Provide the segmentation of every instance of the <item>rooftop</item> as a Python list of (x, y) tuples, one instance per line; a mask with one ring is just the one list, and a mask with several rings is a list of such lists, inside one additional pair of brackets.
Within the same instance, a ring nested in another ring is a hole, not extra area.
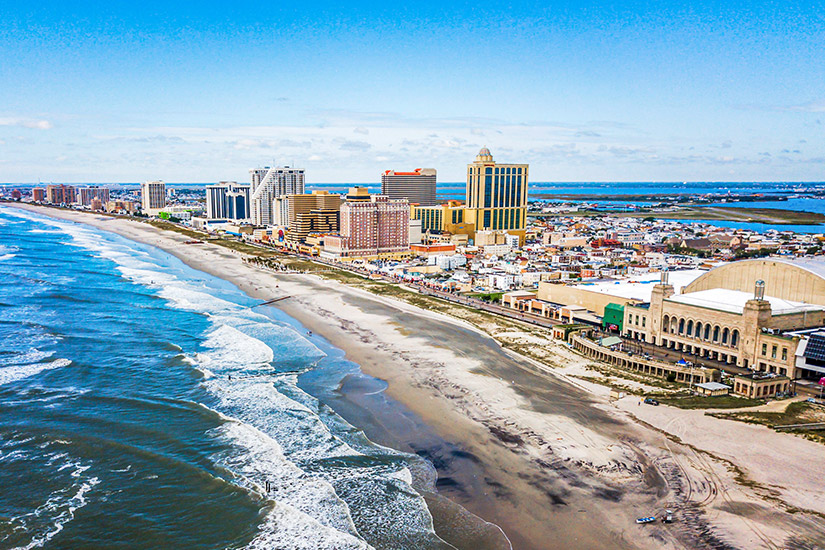
[[(727, 289), (717, 288), (672, 296), (666, 300), (683, 304), (741, 314), (747, 301), (753, 299), (753, 293)], [(765, 300), (771, 304), (772, 315), (779, 315), (804, 312), (805, 311), (818, 311), (825, 310), (823, 306), (802, 303), (769, 296), (765, 296)]]
[(710, 391), (725, 390), (731, 389), (731, 386), (727, 385), (717, 382), (705, 382), (696, 384), (696, 386)]
[[(650, 302), (652, 289), (660, 281), (661, 275), (658, 271), (646, 274), (618, 280), (607, 280), (578, 285), (583, 289), (606, 294), (617, 297), (639, 300), (645, 302)], [(677, 291), (686, 286), (703, 274), (708, 270), (692, 269), (690, 270), (669, 271), (669, 281)]]

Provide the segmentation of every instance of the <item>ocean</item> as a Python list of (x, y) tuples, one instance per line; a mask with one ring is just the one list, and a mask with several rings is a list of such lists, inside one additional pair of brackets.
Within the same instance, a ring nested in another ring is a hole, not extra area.
[(317, 396), (332, 395), (344, 380), (373, 383), (337, 351), (274, 308), (249, 308), (256, 303), (229, 283), (190, 268), (167, 253), (94, 228), (0, 206), (0, 224), (4, 236), (0, 250), (0, 502), (0, 548), (73, 548), (432, 549), (453, 548), (435, 534), (433, 520), (421, 492), (435, 483), (435, 470), (427, 459), (371, 442), (360, 428), (347, 422)]

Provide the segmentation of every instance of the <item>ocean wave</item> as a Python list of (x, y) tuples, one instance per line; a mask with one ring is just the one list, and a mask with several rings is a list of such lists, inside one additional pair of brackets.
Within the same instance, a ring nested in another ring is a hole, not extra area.
[(247, 335), (235, 328), (228, 325), (221, 325), (208, 334), (203, 346), (208, 350), (203, 353), (199, 354), (203, 366), (212, 368), (213, 372), (217, 367), (223, 371), (228, 370), (249, 369), (270, 364), (274, 358), (274, 352), (270, 347), (260, 340)]
[(30, 348), (26, 351), (21, 351), (16, 353), (12, 352), (10, 356), (2, 360), (2, 363), (8, 365), (25, 365), (42, 362), (47, 359), (53, 356), (55, 352), (54, 350), (42, 350), (35, 348)]
[[(91, 465), (64, 452), (58, 452), (37, 458), (46, 459), (45, 465), (52, 468), (53, 473), (52, 480), (61, 479), (67, 482), (66, 486), (50, 493), (45, 502), (29, 512), (5, 519), (0, 520), (0, 525), (4, 525), (5, 538), (0, 538), (0, 544), (12, 536), (31, 538), (27, 543), (12, 547), (15, 550), (29, 550), (44, 546), (63, 530), (66, 524), (74, 519), (76, 511), (88, 504), (88, 493), (101, 482), (98, 477), (85, 475)], [(21, 449), (13, 458), (22, 462), (28, 462), (34, 459)], [(7, 461), (10, 455), (4, 457)]]
[(10, 245), (6, 245), (0, 244), (0, 261), (8, 260), (13, 258), (17, 255), (15, 253), (19, 251), (18, 247)]
[[(29, 515), (37, 517), (52, 514), (51, 521), (45, 532), (37, 535), (26, 545), (14, 547), (13, 550), (30, 550), (34, 548), (42, 547), (63, 530), (65, 525), (74, 519), (76, 511), (87, 504), (86, 494), (99, 484), (100, 480), (95, 477), (73, 487), (74, 493), (67, 496), (63, 491), (53, 496)], [(19, 522), (25, 523), (27, 516), (12, 518), (10, 523)]]
[[(330, 484), (323, 480), (309, 476), (285, 457), (281, 447), (276, 440), (255, 427), (233, 418), (215, 430), (217, 436), (230, 442), (232, 450), (216, 457), (218, 464), (230, 471), (240, 479), (235, 482), (276, 502), (281, 506), (287, 506), (325, 528), (357, 538), (357, 533), (346, 503), (339, 498)], [(325, 529), (324, 536), (330, 536), (330, 532)]]
[[(403, 460), (403, 454), (373, 446), (375, 454), (367, 455), (355, 449), (331, 432), (319, 415), (319, 402), (312, 407), (294, 400), (279, 392), (270, 380), (234, 378), (231, 382), (223, 376), (202, 381), (203, 385), (219, 400), (216, 408), (242, 427), (232, 432), (234, 446), (248, 451), (235, 460), (224, 463), (230, 471), (242, 472), (244, 478), (270, 479), (267, 474), (275, 471), (275, 479), (288, 480), (287, 491), (299, 494), (312, 494), (312, 488), (331, 486), (336, 499), (344, 501), (361, 539), (384, 541), (388, 547), (433, 548), (443, 544), (434, 533), (431, 516), (424, 500), (411, 486), (412, 475)], [(299, 490), (292, 479), (266, 462), (266, 456), (285, 457), (295, 472), (301, 472)], [(317, 507), (307, 509), (292, 502), (293, 507), (322, 521), (331, 510)], [(276, 483), (269, 485), (272, 494), (281, 494), (280, 486)], [(310, 501), (316, 504), (324, 501), (316, 494)], [(272, 451), (270, 441), (277, 445), (278, 453)], [(298, 388), (290, 387), (292, 392), (300, 392)], [(387, 517), (394, 518), (393, 522), (386, 522)], [(313, 399), (306, 395), (307, 403)]]
[(71, 360), (60, 358), (47, 363), (40, 363), (25, 365), (0, 367), (0, 386), (31, 377), (42, 372), (71, 365)]

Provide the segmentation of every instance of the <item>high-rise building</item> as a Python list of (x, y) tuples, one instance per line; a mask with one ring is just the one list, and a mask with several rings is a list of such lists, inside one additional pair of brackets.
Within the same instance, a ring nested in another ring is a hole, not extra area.
[(288, 195), (288, 210), (287, 227), (291, 227), (291, 225), (297, 218), (301, 214), (307, 213), (313, 210), (331, 210), (337, 212), (340, 210), (341, 202), (341, 196), (336, 194), (332, 194), (327, 191), (321, 190), (316, 190), (309, 194), (302, 194)]
[(250, 208), (251, 186), (247, 184), (240, 184), (236, 182), (224, 181), (217, 184), (206, 186), (206, 213), (208, 219), (225, 219), (240, 223), (248, 223), (251, 217)]
[(48, 185), (46, 188), (46, 201), (53, 204), (72, 204), (75, 200), (75, 187), (61, 184), (62, 185)]
[(161, 181), (148, 181), (141, 184), (141, 203), (143, 213), (150, 216), (157, 216), (160, 211), (166, 206), (166, 189), (165, 182)]
[(250, 169), (251, 181), (251, 205), (252, 223), (256, 225), (274, 225), (273, 208), (273, 202), (275, 198), (285, 195), (304, 194), (304, 170), (287, 167), (266, 168)]
[(46, 202), (46, 190), (42, 188), (32, 188), (32, 200), (35, 202)]
[(411, 218), (414, 220), (421, 220), (421, 232), (432, 232), (439, 233), (443, 232), (468, 234), (472, 232), (474, 226), (465, 224), (465, 207), (459, 200), (450, 200), (444, 204), (433, 206), (411, 206)]
[(279, 203), (276, 209), (281, 215), (285, 207), (286, 211), (286, 227), (288, 227), (287, 241), (294, 243), (304, 242), (310, 233), (327, 233), (339, 231), (339, 213), (341, 205), (341, 196), (324, 191), (314, 191), (310, 194), (290, 195), (275, 200)]
[(496, 230), (503, 230), (516, 235), (523, 241), (525, 232), (528, 192), (528, 164), (497, 164), (489, 150), (485, 147), (480, 150), (473, 163), (468, 165), (467, 174), (467, 207), (465, 213), (465, 222), (474, 225), (475, 231)]
[(109, 201), (109, 189), (105, 187), (95, 186), (90, 186), (86, 187), (81, 187), (77, 189), (77, 203), (83, 206), (90, 206), (94, 198), (100, 199), (101, 203), (105, 203)]
[(382, 194), (392, 199), (406, 199), (409, 203), (424, 206), (437, 205), (436, 190), (436, 170), (431, 168), (418, 168), (411, 172), (398, 172), (391, 170), (386, 170), (382, 175)]
[(371, 196), (367, 188), (362, 186), (354, 186), (348, 190), (345, 200), (350, 203), (355, 202), (371, 202)]
[(226, 194), (228, 219), (241, 223), (251, 223), (251, 185), (238, 185), (231, 188)]
[[(340, 234), (336, 236), (327, 236), (324, 240), (324, 251), (332, 255), (344, 257), (367, 257), (396, 254), (409, 251), (410, 247), (409, 231), (410, 227), (410, 206), (406, 200), (391, 200), (381, 195), (373, 195), (370, 201), (345, 202), (340, 207)], [(355, 194), (355, 190), (351, 190), (351, 194)]]

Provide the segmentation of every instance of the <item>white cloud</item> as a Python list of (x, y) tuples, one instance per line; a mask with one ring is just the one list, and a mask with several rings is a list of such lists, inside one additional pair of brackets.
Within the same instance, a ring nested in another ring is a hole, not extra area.
[(0, 126), (14, 126), (35, 129), (45, 130), (52, 129), (53, 125), (50, 121), (15, 117), (0, 117)]
[(802, 104), (785, 107), (784, 110), (790, 111), (801, 112), (818, 113), (825, 112), (825, 100), (817, 100)]

